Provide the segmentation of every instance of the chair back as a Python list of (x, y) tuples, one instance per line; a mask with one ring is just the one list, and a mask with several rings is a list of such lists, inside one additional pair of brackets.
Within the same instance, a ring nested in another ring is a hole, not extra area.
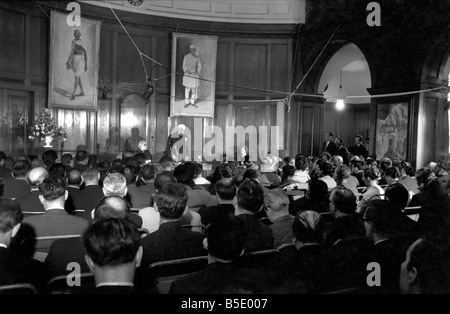
[(39, 261), (44, 262), (47, 255), (48, 255), (52, 242), (59, 239), (75, 238), (79, 238), (81, 236), (78, 234), (76, 235), (67, 235), (49, 236), (45, 236), (33, 238), (26, 238), (21, 241), (20, 246), (26, 248), (32, 248), (34, 252), (33, 258)]
[(199, 257), (194, 257), (172, 260), (157, 262), (150, 264), (148, 268), (148, 272), (150, 280), (154, 280), (159, 294), (168, 294), (172, 283), (175, 280), (186, 276), (190, 274), (196, 273), (202, 271), (207, 266), (208, 262), (208, 256), (197, 256)]
[(0, 286), (0, 294), (37, 294), (37, 290), (36, 289), (32, 284), (26, 283), (15, 283), (17, 284), (1, 285)]
[(64, 294), (81, 293), (90, 289), (95, 289), (95, 276), (91, 273), (83, 273), (79, 274), (60, 275), (53, 277), (47, 282), (47, 292), (51, 294)]

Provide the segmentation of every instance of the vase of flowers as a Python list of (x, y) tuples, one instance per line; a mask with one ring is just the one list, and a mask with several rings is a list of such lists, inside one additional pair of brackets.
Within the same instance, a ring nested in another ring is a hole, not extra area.
[(31, 135), (28, 137), (31, 139), (37, 139), (41, 141), (45, 141), (46, 145), (43, 147), (52, 147), (51, 144), (54, 138), (59, 138), (66, 141), (67, 134), (62, 127), (58, 127), (56, 122), (54, 118), (53, 118), (49, 109), (43, 109), (39, 115), (35, 116), (34, 120), (34, 124), (30, 127)]

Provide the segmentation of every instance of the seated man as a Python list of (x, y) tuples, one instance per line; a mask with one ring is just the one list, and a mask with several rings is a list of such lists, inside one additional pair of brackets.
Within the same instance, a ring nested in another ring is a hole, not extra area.
[[(90, 271), (84, 259), (85, 251), (79, 238), (70, 238), (66, 239), (60, 239), (53, 242), (50, 248), (50, 250), (45, 260), (45, 264), (47, 268), (49, 276), (49, 279), (55, 276), (63, 275), (67, 275), (72, 271), (71, 269), (67, 270), (67, 265), (72, 262), (77, 262), (81, 267), (81, 272), (85, 273)], [(113, 195), (111, 196), (107, 196), (101, 199), (94, 210), (94, 222), (104, 219), (113, 218), (129, 219), (131, 213), (128, 202), (124, 199), (118, 196)]]
[(258, 212), (262, 210), (264, 203), (264, 193), (262, 188), (257, 181), (251, 179), (243, 182), (239, 187), (235, 202), (235, 215), (244, 222), (247, 233), (247, 239), (245, 248), (247, 252), (257, 251), (261, 250), (272, 249), (274, 248), (274, 238), (273, 233), (269, 226), (266, 225), (259, 221), (257, 217)]
[(86, 261), (91, 271), (95, 275), (96, 289), (95, 293), (106, 294), (131, 294), (136, 293), (134, 286), (134, 277), (136, 268), (140, 266), (143, 252), (140, 242), (141, 237), (135, 226), (127, 220), (116, 218), (108, 218), (93, 223), (86, 231), (83, 236), (83, 244), (86, 250)]
[(39, 185), (48, 177), (48, 173), (46, 169), (42, 167), (36, 167), (31, 170), (28, 174), (27, 179), (31, 187), (30, 193), (24, 196), (17, 198), (16, 200), (20, 205), (23, 212), (44, 212), (44, 208), (38, 196), (42, 194), (39, 190)]
[(141, 140), (138, 144), (138, 148), (134, 153), (134, 155), (141, 153), (143, 153), (145, 157), (145, 163), (148, 163), (152, 161), (152, 155), (149, 151), (147, 142), (145, 140)]
[[(68, 193), (66, 189), (66, 183), (64, 179), (60, 177), (49, 177), (42, 182), (39, 186), (39, 189), (42, 194), (39, 198), (45, 209), (45, 214), (25, 217), (24, 222), (32, 226), (37, 237), (50, 236), (73, 235), (79, 235), (84, 232), (88, 225), (88, 223), (85, 219), (68, 214), (65, 210), (64, 205), (65, 201), (68, 197)], [(40, 251), (48, 251), (50, 247), (45, 245), (44, 247), (38, 247)]]
[(270, 229), (271, 227), (274, 237), (274, 247), (276, 248), (283, 244), (292, 243), (294, 238), (292, 230), (292, 225), (295, 217), (289, 214), (289, 199), (287, 195), (280, 189), (274, 189), (268, 191), (264, 196), (264, 202), (267, 216), (271, 222)]
[(406, 253), (406, 258), (401, 265), (400, 272), (400, 290), (402, 294), (439, 294), (448, 293), (448, 289), (447, 285), (448, 281), (444, 267), (444, 262), (439, 247), (428, 240), (420, 238), (413, 243), (408, 249)]
[(7, 198), (15, 199), (26, 195), (30, 193), (31, 187), (27, 180), (27, 176), (31, 168), (30, 164), (25, 161), (16, 161), (12, 168), (12, 173), (14, 178), (10, 180), (3, 181), (3, 191), (2, 197)]
[(186, 228), (182, 227), (180, 220), (183, 214), (188, 210), (187, 203), (187, 195), (186, 190), (183, 185), (176, 183), (167, 183), (155, 194), (155, 208), (160, 214), (160, 225), (158, 230), (150, 234), (142, 240), (144, 251), (142, 264), (145, 269), (152, 263), (161, 261), (195, 256), (206, 255), (202, 244), (203, 236), (201, 233), (191, 231), (190, 228)]
[(45, 287), (45, 269), (43, 264), (35, 260), (29, 260), (15, 255), (9, 248), (12, 238), (15, 237), (21, 226), (23, 215), (19, 204), (8, 199), (4, 198), (0, 198), (0, 285), (6, 285), (20, 283), (29, 283), (35, 286), (41, 292)]
[(219, 204), (218, 206), (203, 207), (199, 209), (199, 213), (201, 217), (202, 224), (206, 226), (211, 223), (218, 220), (222, 219), (227, 216), (234, 216), (234, 208), (233, 201), (236, 195), (237, 188), (234, 182), (231, 178), (225, 178), (218, 181), (215, 185), (216, 193), (216, 197)]
[(235, 217), (230, 216), (216, 221), (209, 225), (205, 232), (205, 239), (203, 243), (208, 252), (208, 264), (206, 268), (199, 273), (193, 274), (177, 280), (172, 283), (169, 293), (174, 294), (211, 294), (234, 293), (261, 293), (266, 292), (268, 287), (272, 287), (270, 278), (270, 274), (264, 273), (261, 269), (247, 266), (241, 258), (245, 251), (246, 231), (242, 221)]
[[(88, 167), (81, 171), (81, 176), (84, 183), (84, 188), (81, 189), (80, 192), (76, 198), (74, 198), (74, 205), (77, 209), (81, 209), (86, 211), (91, 210), (95, 207), (96, 203), (104, 196), (102, 189), (99, 185), (100, 174), (98, 170), (91, 167)], [(74, 169), (78, 170), (77, 168)]]
[[(107, 176), (106, 176), (103, 183), (102, 192), (105, 196), (116, 196), (124, 198), (127, 193), (126, 179), (122, 174), (118, 173), (111, 173)], [(131, 213), (129, 216), (130, 221), (135, 224), (137, 228), (142, 228), (142, 219), (138, 215)], [(86, 210), (84, 214), (83, 213), (83, 218), (90, 222), (94, 219), (95, 213), (94, 214), (95, 209), (90, 210)]]

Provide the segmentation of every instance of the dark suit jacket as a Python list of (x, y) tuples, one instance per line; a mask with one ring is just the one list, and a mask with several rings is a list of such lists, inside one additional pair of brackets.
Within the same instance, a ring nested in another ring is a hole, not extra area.
[(1, 178), (4, 184), (6, 180), (7, 181), (13, 179), (12, 173), (10, 169), (3, 166), (1, 167), (0, 168), (0, 180)]
[(66, 211), (70, 214), (75, 210), (77, 209), (75, 200), (79, 200), (80, 198), (80, 190), (79, 188), (71, 187), (67, 187), (67, 192), (68, 190), (69, 195), (65, 203), (65, 207)]
[(293, 242), (294, 235), (292, 229), (293, 222), (295, 217), (289, 214), (279, 218), (272, 223), (269, 227), (270, 227), (273, 233), (274, 239), (274, 249), (281, 245), (291, 243)]
[(335, 242), (339, 239), (343, 239), (357, 237), (361, 237), (365, 236), (365, 231), (364, 226), (362, 222), (358, 217), (354, 216), (341, 216), (336, 219), (330, 224), (325, 232), (325, 243), (331, 246)]
[[(23, 221), (33, 227), (37, 237), (67, 235), (81, 235), (85, 231), (89, 224), (85, 219), (68, 214), (64, 209), (50, 209), (45, 212), (45, 214), (26, 217)], [(49, 251), (50, 243), (46, 243), (43, 247), (38, 246), (37, 248), (42, 251)]]
[(337, 154), (343, 158), (343, 163), (347, 165), (349, 164), (349, 153), (346, 147), (342, 145), (338, 148)]
[(39, 261), (21, 258), (15, 255), (8, 249), (0, 247), (0, 285), (4, 285), (18, 283), (29, 283), (33, 285), (41, 292), (44, 290), (46, 281), (46, 273), (44, 265)]
[(262, 223), (254, 216), (247, 214), (244, 214), (236, 216), (243, 221), (247, 234), (246, 242), (245, 247), (245, 252), (250, 252), (270, 249), (274, 249), (274, 238), (273, 233), (270, 227)]
[(211, 223), (221, 220), (225, 217), (230, 216), (234, 216), (234, 213), (235, 209), (233, 204), (220, 204), (216, 206), (206, 207), (204, 207), (200, 208), (198, 213), (200, 214), (202, 224), (206, 226)]
[(159, 229), (142, 239), (143, 252), (143, 256), (141, 268), (145, 269), (152, 263), (162, 261), (182, 258), (206, 255), (206, 252), (203, 246), (203, 235), (198, 232), (194, 232), (189, 228), (183, 228), (179, 221), (167, 222), (160, 225)]
[(92, 210), (96, 205), (100, 199), (104, 197), (104, 195), (101, 187), (97, 185), (90, 185), (85, 187), (81, 190), (80, 191), (78, 198), (74, 198), (74, 204), (76, 208), (77, 209)]
[(328, 144), (328, 146), (326, 146), (326, 142), (323, 143), (322, 147), (322, 151), (330, 153), (331, 156), (337, 155), (338, 153), (338, 149), (336, 144), (332, 141), (331, 140)]
[(51, 245), (49, 253), (45, 260), (45, 265), (47, 269), (48, 275), (48, 280), (55, 276), (63, 275), (67, 275), (73, 271), (71, 270), (67, 270), (67, 265), (72, 262), (76, 262), (80, 265), (82, 273), (87, 273), (91, 271), (85, 261), (84, 257), (86, 253), (81, 238), (72, 238), (55, 240)]
[(360, 155), (367, 159), (368, 155), (368, 151), (367, 147), (363, 144), (358, 145), (360, 146), (353, 146), (348, 149), (350, 154), (351, 153), (354, 156), (358, 156)]
[(42, 193), (38, 190), (34, 191), (32, 191), (28, 194), (15, 200), (20, 204), (22, 211), (33, 212), (44, 212), (45, 210), (43, 205), (40, 201), (38, 196)]
[(19, 179), (13, 179), (11, 180), (3, 181), (3, 192), (2, 197), (15, 199), (18, 198), (25, 196), (30, 193), (31, 189), (31, 187), (29, 183), (25, 180)]

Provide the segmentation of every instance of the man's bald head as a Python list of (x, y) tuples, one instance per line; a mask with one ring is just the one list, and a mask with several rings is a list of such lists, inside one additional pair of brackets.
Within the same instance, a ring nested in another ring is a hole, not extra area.
[(94, 220), (97, 221), (102, 219), (111, 218), (127, 218), (130, 214), (130, 208), (128, 202), (124, 198), (114, 195), (104, 197), (98, 202), (94, 212)]
[(48, 176), (48, 173), (46, 169), (42, 167), (35, 167), (37, 168), (33, 168), (28, 174), (27, 179), (32, 188), (37, 188), (39, 184), (43, 182)]

